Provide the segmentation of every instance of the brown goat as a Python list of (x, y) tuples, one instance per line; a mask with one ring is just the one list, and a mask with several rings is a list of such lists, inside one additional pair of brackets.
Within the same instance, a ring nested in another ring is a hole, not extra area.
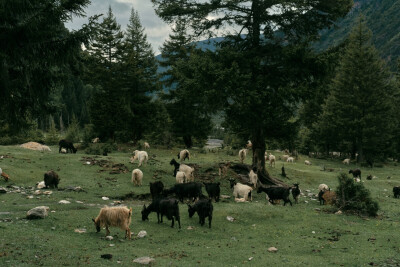
[(119, 227), (123, 230), (125, 230), (125, 238), (127, 237), (131, 240), (131, 232), (129, 227), (131, 222), (132, 208), (128, 209), (127, 207), (105, 207), (100, 210), (99, 214), (96, 219), (92, 219), (95, 225), (97, 232), (100, 232), (102, 226), (106, 226), (106, 236), (110, 235), (109, 226)]

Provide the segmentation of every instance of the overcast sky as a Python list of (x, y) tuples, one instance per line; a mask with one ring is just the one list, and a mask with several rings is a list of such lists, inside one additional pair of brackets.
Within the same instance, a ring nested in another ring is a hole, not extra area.
[[(79, 29), (83, 24), (88, 22), (88, 17), (98, 14), (106, 14), (110, 5), (117, 21), (121, 26), (124, 31), (128, 23), (132, 7), (137, 11), (138, 11), (141, 23), (144, 28), (147, 35), (147, 41), (151, 44), (156, 55), (159, 55), (159, 48), (168, 37), (168, 36), (171, 31), (169, 26), (165, 23), (156, 15), (150, 0), (91, 0), (92, 4), (85, 9), (87, 17), (83, 18), (74, 18), (72, 22), (67, 23), (66, 27), (70, 29)], [(98, 21), (101, 22), (102, 18)]]

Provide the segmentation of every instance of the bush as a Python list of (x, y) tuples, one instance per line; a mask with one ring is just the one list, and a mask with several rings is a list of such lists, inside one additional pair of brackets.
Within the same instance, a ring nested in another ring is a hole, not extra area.
[(86, 154), (97, 155), (106, 155), (111, 152), (117, 150), (117, 145), (113, 143), (105, 143), (101, 144), (95, 143), (97, 144), (89, 144), (85, 151)]
[(364, 187), (363, 183), (358, 183), (354, 181), (354, 179), (348, 177), (347, 174), (341, 173), (338, 178), (339, 182), (337, 190), (337, 200), (336, 204), (341, 210), (346, 211), (353, 212), (357, 214), (362, 215), (376, 216), (379, 209), (378, 203), (372, 199), (370, 195), (370, 191)]
[(79, 124), (78, 120), (73, 116), (70, 124), (69, 124), (65, 139), (66, 139), (72, 142), (78, 142), (80, 141)]

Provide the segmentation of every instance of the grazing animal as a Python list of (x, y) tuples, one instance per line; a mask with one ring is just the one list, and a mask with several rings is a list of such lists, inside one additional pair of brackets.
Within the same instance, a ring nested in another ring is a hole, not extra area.
[(205, 223), (205, 218), (208, 217), (209, 227), (210, 229), (211, 227), (213, 208), (213, 206), (211, 202), (211, 199), (203, 199), (199, 200), (192, 206), (188, 204), (188, 208), (189, 218), (192, 218), (196, 211), (199, 217), (199, 222), (202, 227)]
[[(336, 201), (336, 193), (330, 190), (323, 192), (322, 197), (324, 205), (325, 203), (331, 205), (333, 205)], [(320, 203), (321, 205), (321, 200)]]
[(272, 168), (272, 166), (273, 164), (275, 168), (275, 163), (276, 159), (275, 156), (270, 153), (269, 156), (269, 163)]
[(193, 201), (203, 195), (202, 192), (202, 186), (204, 186), (200, 183), (194, 182), (188, 182), (190, 183), (176, 184), (168, 189), (164, 190), (164, 195), (166, 195), (175, 194), (178, 199), (183, 203), (184, 198), (187, 198)]
[(353, 178), (355, 178), (359, 177), (361, 181), (361, 170), (359, 169), (355, 169), (353, 170), (349, 170), (349, 174), (352, 174), (353, 176)]
[(372, 180), (373, 178), (373, 176), (372, 175), (368, 175), (366, 179), (368, 180)]
[(142, 185), (143, 173), (140, 169), (134, 169), (132, 172), (132, 176), (131, 180), (133, 184), (137, 186), (141, 186)]
[(186, 157), (189, 161), (190, 159), (190, 154), (189, 150), (185, 149), (183, 150), (182, 150), (178, 153), (177, 158), (178, 156), (178, 160), (179, 158), (181, 162), (186, 160)]
[[(172, 227), (173, 229), (174, 225), (174, 217), (177, 222), (178, 222), (179, 226), (180, 229), (181, 227), (180, 222), (179, 207), (178, 202), (176, 199), (172, 198), (156, 198), (147, 208), (144, 204), (141, 214), (142, 212), (142, 219), (143, 221), (148, 220), (148, 215), (152, 212), (156, 212), (157, 214), (157, 219), (158, 223), (163, 222), (163, 216), (166, 216), (168, 220), (172, 220), (171, 228)], [(160, 220), (160, 216), (161, 214), (161, 218)]]
[(92, 138), (92, 143), (99, 143), (100, 141), (101, 140), (97, 137), (93, 139)]
[(162, 182), (161, 181), (158, 181), (154, 182), (150, 182), (150, 192), (153, 200), (157, 197), (162, 195), (164, 188), (164, 186)]
[(292, 157), (288, 157), (286, 161), (288, 162), (292, 162), (293, 163), (294, 162), (294, 158)]
[(207, 192), (210, 199), (214, 199), (217, 202), (219, 202), (220, 194), (220, 182), (216, 182), (218, 183), (204, 183), (206, 191)]
[(320, 184), (318, 188), (319, 191), (327, 191), (331, 189), (325, 184)]
[(320, 205), (324, 205), (325, 203), (323, 196), (323, 195), (325, 192), (326, 191), (320, 190), (318, 194), (318, 199), (320, 203)]
[(59, 143), (59, 153), (61, 153), (61, 149), (64, 148), (67, 150), (67, 154), (68, 152), (69, 150), (72, 153), (76, 153), (77, 151), (78, 150), (74, 147), (73, 143), (67, 140), (60, 140)]
[(231, 163), (229, 162), (227, 163), (221, 163), (219, 166), (219, 176), (221, 177), (225, 177), (227, 173)]
[(276, 200), (281, 200), (281, 198), (284, 202), (284, 207), (288, 201), (292, 207), (292, 203), (289, 198), (290, 192), (290, 188), (277, 186), (267, 187), (260, 186), (257, 190), (257, 193), (265, 192), (268, 196), (269, 198), (269, 202), (274, 205)]
[(300, 188), (299, 190), (299, 185), (300, 184), (296, 183), (292, 185), (294, 185), (294, 187), (292, 187), (292, 195), (294, 199), (296, 204), (298, 204), (298, 199), (301, 192)]
[(394, 198), (399, 198), (400, 196), (400, 186), (396, 186), (392, 188), (394, 189), (393, 190)]
[(0, 176), (4, 178), (6, 182), (9, 180), (9, 175), (3, 172), (1, 168), (0, 169)]
[(185, 183), (186, 181), (186, 179), (185, 172), (179, 171), (176, 174), (176, 183)]
[(177, 172), (180, 171), (184, 172), (185, 173), (186, 181), (194, 181), (194, 168), (191, 167), (185, 164), (180, 164), (174, 159), (173, 158), (170, 162), (170, 165), (174, 165), (174, 177), (176, 177)]
[(246, 157), (247, 153), (248, 150), (246, 149), (241, 149), (239, 152), (239, 159), (241, 163), (243, 163)]
[(350, 164), (350, 160), (351, 159), (347, 158), (343, 160), (342, 163), (345, 164), (349, 165)]
[(125, 237), (131, 239), (130, 223), (131, 223), (132, 208), (128, 209), (127, 207), (105, 207), (100, 210), (99, 214), (96, 219), (92, 219), (95, 225), (97, 232), (100, 232), (102, 226), (106, 226), (106, 236), (110, 235), (109, 227), (111, 226), (115, 227), (119, 227), (123, 230), (125, 230)]
[(312, 165), (312, 163), (310, 161), (306, 160), (305, 161), (305, 165)]
[(257, 168), (255, 167), (253, 167), (251, 171), (250, 169), (249, 177), (250, 183), (256, 188), (258, 183)]
[(253, 148), (252, 147), (252, 143), (249, 139), (247, 145), (246, 143), (246, 148), (249, 149)]
[(150, 147), (149, 143), (148, 142), (144, 142), (144, 147), (145, 149), (149, 149)]
[(139, 167), (143, 164), (145, 164), (146, 166), (148, 159), (148, 155), (146, 151), (142, 151), (136, 150), (133, 152), (135, 156), (131, 157), (130, 162), (133, 163), (137, 158), (139, 163), (138, 166)]
[(283, 155), (282, 158), (283, 161), (287, 161), (287, 159), (291, 156), (287, 155)]
[(282, 166), (281, 171), (282, 171), (281, 175), (284, 177), (286, 177), (285, 169), (284, 166)]
[(44, 180), (45, 188), (53, 187), (54, 188), (58, 188), (58, 186), (60, 179), (58, 175), (55, 171), (51, 170), (44, 174)]
[(252, 200), (252, 192), (253, 188), (249, 186), (244, 184), (238, 183), (233, 179), (229, 179), (231, 188), (233, 189), (233, 195), (236, 199), (237, 198), (243, 197), (245, 201), (248, 201), (250, 199), (251, 202)]

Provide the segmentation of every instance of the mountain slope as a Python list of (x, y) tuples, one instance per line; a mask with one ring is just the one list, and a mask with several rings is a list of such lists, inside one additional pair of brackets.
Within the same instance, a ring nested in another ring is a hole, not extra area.
[(350, 31), (353, 27), (359, 15), (362, 14), (366, 17), (367, 24), (373, 34), (373, 43), (380, 53), (383, 59), (387, 61), (391, 67), (394, 67), (400, 54), (400, 0), (360, 0), (355, 2), (354, 8), (345, 18), (338, 22), (336, 26), (321, 32), (321, 37), (320, 42), (316, 43), (315, 46), (319, 51), (324, 50), (331, 46), (341, 43), (347, 36)]

